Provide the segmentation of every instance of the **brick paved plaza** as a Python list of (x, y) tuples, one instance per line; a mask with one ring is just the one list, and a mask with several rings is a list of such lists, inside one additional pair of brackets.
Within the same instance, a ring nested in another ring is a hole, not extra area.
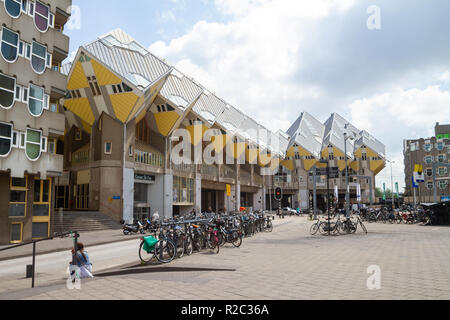
[[(202, 299), (244, 300), (249, 299), (438, 299), (450, 299), (450, 227), (425, 227), (414, 225), (366, 224), (370, 234), (366, 235), (358, 230), (357, 234), (337, 237), (309, 236), (309, 226), (313, 223), (304, 218), (293, 217), (275, 221), (274, 233), (262, 233), (245, 240), (238, 250), (226, 244), (218, 256), (207, 252), (194, 254), (166, 265), (139, 266), (137, 248), (129, 253), (131, 263), (96, 272), (96, 278), (92, 280), (83, 280), (81, 290), (70, 290), (66, 288), (65, 281), (61, 275), (38, 274), (37, 289), (28, 289), (31, 280), (0, 277), (0, 299)], [(367, 273), (367, 268), (372, 265), (379, 266), (381, 271), (381, 289), (369, 291), (366, 280), (372, 275)]]

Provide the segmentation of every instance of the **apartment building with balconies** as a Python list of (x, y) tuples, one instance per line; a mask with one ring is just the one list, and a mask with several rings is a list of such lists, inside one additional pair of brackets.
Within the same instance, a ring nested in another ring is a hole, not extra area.
[(27, 0), (1, 0), (0, 5), (0, 50), (0, 209), (0, 244), (13, 243), (48, 237), (52, 233), (53, 205), (55, 194), (55, 179), (63, 173), (63, 139), (65, 127), (65, 116), (58, 100), (65, 96), (67, 77), (59, 71), (63, 60), (68, 56), (69, 38), (63, 33), (64, 27), (70, 16), (71, 0), (49, 0), (44, 2)]
[[(439, 201), (443, 197), (448, 197), (450, 194), (450, 188), (449, 184), (450, 176), (450, 169), (447, 164), (450, 164), (450, 125), (440, 125), (438, 122), (435, 127), (435, 135), (428, 138), (410, 139), (404, 140), (404, 149), (405, 181), (406, 188), (404, 196), (413, 198), (414, 192), (412, 185), (412, 179), (416, 165), (421, 165), (424, 173), (424, 183), (418, 183), (418, 188), (416, 188), (416, 200), (419, 202), (435, 202), (434, 195), (435, 191)], [(433, 163), (435, 166), (435, 171), (434, 173), (436, 182), (433, 184)]]

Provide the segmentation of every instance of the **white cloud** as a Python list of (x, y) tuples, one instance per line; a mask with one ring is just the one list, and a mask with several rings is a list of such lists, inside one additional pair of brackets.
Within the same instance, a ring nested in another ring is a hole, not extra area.
[[(159, 41), (152, 44), (150, 50), (198, 81), (208, 89), (274, 131), (287, 129), (302, 111), (307, 111), (323, 121), (333, 112), (340, 112), (361, 129), (365, 129), (386, 145), (389, 158), (397, 161), (393, 167), (395, 179), (404, 185), (403, 168), (402, 142), (404, 138), (413, 138), (431, 135), (435, 121), (446, 122), (450, 117), (449, 111), (450, 96), (442, 87), (430, 85), (439, 79), (441, 84), (450, 81), (450, 76), (440, 57), (445, 54), (445, 47), (437, 50), (432, 47), (443, 41), (433, 41), (429, 46), (409, 47), (406, 39), (404, 45), (396, 40), (410, 38), (430, 39), (433, 29), (427, 29), (428, 24), (417, 26), (418, 30), (405, 33), (401, 19), (392, 25), (389, 33), (370, 33), (366, 26), (366, 4), (352, 0), (337, 1), (333, 0), (214, 0), (215, 8), (228, 18), (227, 22), (222, 23), (202, 21), (197, 22), (189, 32), (168, 42)], [(402, 6), (386, 1), (383, 5), (384, 13), (390, 10), (401, 18), (406, 18), (399, 10)], [(429, 79), (430, 65), (442, 71), (437, 78)], [(379, 174), (390, 185), (390, 167)]]
[[(351, 120), (354, 125), (360, 128), (367, 128), (368, 132), (377, 132), (377, 138), (384, 142), (387, 146), (387, 157), (394, 160), (393, 170), (394, 180), (399, 182), (402, 187), (404, 186), (404, 177), (403, 156), (401, 149), (403, 139), (424, 138), (434, 135), (433, 129), (435, 122), (440, 120), (444, 122), (450, 120), (450, 92), (442, 90), (439, 86), (429, 86), (421, 90), (415, 88), (406, 90), (398, 88), (390, 92), (377, 94), (371, 97), (354, 101), (350, 106), (351, 112)], [(390, 164), (380, 175), (377, 179), (380, 183), (385, 182), (389, 186), (391, 185), (390, 178)]]
[[(232, 15), (232, 19), (226, 23), (217, 23), (202, 21), (196, 23), (190, 32), (167, 43), (159, 41), (150, 46), (150, 51), (166, 59), (185, 73), (192, 76), (206, 87), (276, 132), (280, 123), (286, 123), (299, 115), (302, 110), (299, 106), (303, 100), (316, 100), (322, 96), (321, 87), (312, 84), (300, 85), (291, 79), (294, 73), (302, 68), (301, 49), (305, 37), (316, 22), (335, 12), (341, 12), (349, 8), (353, 1), (338, 2), (329, 0), (315, 1), (284, 0), (280, 1), (256, 0), (216, 0), (215, 3), (219, 11)], [(277, 122), (271, 120), (277, 118), (282, 120)], [(288, 125), (280, 129), (287, 130)], [(260, 110), (264, 110), (264, 118)]]

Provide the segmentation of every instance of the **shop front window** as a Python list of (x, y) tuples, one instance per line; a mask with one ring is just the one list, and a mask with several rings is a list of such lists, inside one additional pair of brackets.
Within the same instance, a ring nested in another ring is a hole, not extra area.
[(193, 204), (194, 202), (194, 179), (179, 177), (174, 176), (173, 187), (173, 200), (174, 204)]
[(27, 177), (22, 178), (11, 178), (10, 183), (10, 195), (8, 215), (13, 218), (22, 217), (26, 217), (26, 212), (27, 186)]

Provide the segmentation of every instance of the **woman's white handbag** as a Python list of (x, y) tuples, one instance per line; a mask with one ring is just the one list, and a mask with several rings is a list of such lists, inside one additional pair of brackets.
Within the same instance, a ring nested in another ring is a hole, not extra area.
[(94, 276), (92, 274), (92, 265), (90, 264), (88, 265), (82, 265), (80, 268), (80, 278), (94, 278)]

